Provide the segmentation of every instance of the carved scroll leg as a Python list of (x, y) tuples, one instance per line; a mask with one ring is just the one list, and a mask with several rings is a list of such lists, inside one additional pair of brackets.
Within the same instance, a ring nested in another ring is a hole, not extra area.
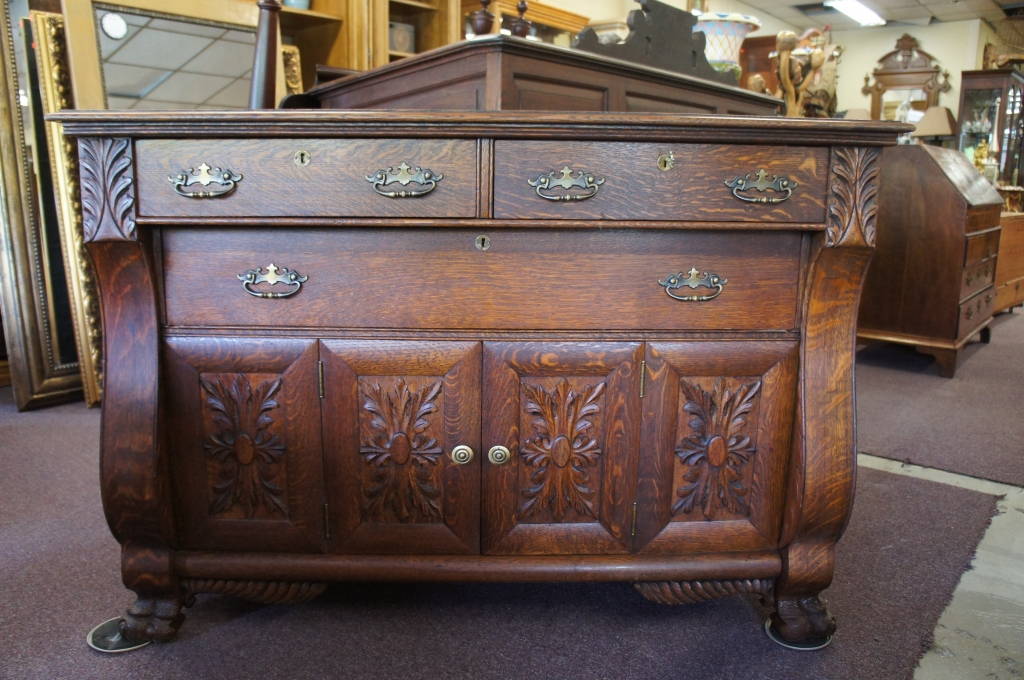
[(802, 650), (816, 650), (828, 645), (836, 629), (835, 618), (829, 614), (826, 604), (818, 595), (831, 583), (834, 566), (834, 545), (798, 544), (790, 546), (784, 550), (784, 570), (776, 585), (774, 608), (766, 625), (766, 631), (772, 640), (790, 648)]
[(122, 551), (122, 574), (125, 585), (137, 594), (137, 601), (127, 609), (120, 626), (122, 635), (129, 641), (169, 641), (175, 636), (184, 619), (181, 609), (184, 603), (185, 594), (173, 572), (171, 554), (166, 548), (148, 548), (129, 543), (124, 545)]
[(127, 610), (121, 622), (121, 633), (128, 641), (156, 641), (165, 642), (173, 639), (184, 620), (184, 614), (180, 611), (184, 600), (179, 596), (159, 598), (139, 597)]

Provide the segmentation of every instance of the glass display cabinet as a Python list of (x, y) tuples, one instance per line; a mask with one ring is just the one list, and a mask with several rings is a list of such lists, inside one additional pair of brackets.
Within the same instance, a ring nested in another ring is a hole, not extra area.
[(1019, 186), (1024, 162), (1021, 145), (1024, 140), (1024, 120), (1021, 109), (1024, 90), (1024, 74), (1014, 69), (967, 71), (962, 72), (958, 135), (958, 147), (996, 187)]

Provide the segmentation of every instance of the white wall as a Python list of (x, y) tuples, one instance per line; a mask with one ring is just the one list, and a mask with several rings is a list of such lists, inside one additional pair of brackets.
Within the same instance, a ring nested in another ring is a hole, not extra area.
[[(638, 4), (632, 0), (556, 0), (547, 0), (561, 9), (590, 17), (593, 22), (624, 21), (631, 10), (640, 8)], [(755, 36), (764, 35), (774, 35), (782, 30), (793, 30), (799, 33), (800, 31), (791, 25), (769, 16), (746, 4), (737, 0), (709, 0), (708, 7), (710, 11), (721, 12), (734, 12), (752, 15), (761, 20), (762, 28), (751, 34)], [(686, 0), (661, 0), (667, 4), (686, 9)]]
[(925, 27), (911, 26), (868, 28), (833, 32), (833, 42), (844, 46), (845, 50), (838, 69), (838, 111), (854, 108), (870, 109), (870, 97), (862, 94), (863, 78), (874, 70), (880, 57), (895, 48), (896, 42), (905, 32), (919, 40), (920, 48), (936, 58), (941, 68), (949, 71), (952, 90), (940, 96), (939, 105), (948, 107), (956, 116), (959, 103), (960, 71), (980, 68), (985, 39), (992, 32), (979, 20), (936, 23)]

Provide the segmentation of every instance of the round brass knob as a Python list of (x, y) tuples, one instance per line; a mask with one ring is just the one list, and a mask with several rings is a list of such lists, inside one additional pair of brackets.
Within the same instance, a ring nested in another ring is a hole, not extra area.
[(511, 453), (507, 447), (499, 445), (497, 445), (490, 448), (488, 452), (488, 458), (491, 463), (495, 465), (502, 465), (508, 462), (511, 458)]
[(458, 445), (451, 450), (450, 457), (455, 464), (462, 465), (469, 463), (474, 458), (474, 451), (469, 445)]

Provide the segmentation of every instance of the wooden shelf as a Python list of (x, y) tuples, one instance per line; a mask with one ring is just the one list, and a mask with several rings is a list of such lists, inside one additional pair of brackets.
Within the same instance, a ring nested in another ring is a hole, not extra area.
[(412, 52), (408, 52), (393, 50), (389, 50), (389, 57), (394, 58), (403, 58), (415, 56), (417, 53)]
[(328, 24), (342, 24), (343, 18), (339, 16), (311, 10), (305, 10), (287, 6), (282, 7), (280, 18), (282, 29), (286, 31), (298, 30)]
[(395, 4), (402, 5), (414, 8), (436, 11), (437, 9), (435, 4), (421, 0), (391, 0), (389, 1)]

